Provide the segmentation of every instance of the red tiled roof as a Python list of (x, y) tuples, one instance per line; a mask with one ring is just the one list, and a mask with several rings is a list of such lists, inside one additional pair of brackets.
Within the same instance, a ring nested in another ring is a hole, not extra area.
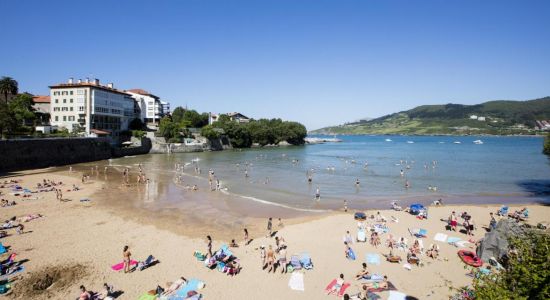
[(33, 102), (36, 103), (50, 103), (50, 96), (38, 95), (37, 96), (33, 96)]
[(148, 96), (150, 96), (158, 99), (159, 97), (152, 94), (145, 90), (141, 89), (130, 89), (126, 91), (129, 92), (131, 92), (137, 94)]

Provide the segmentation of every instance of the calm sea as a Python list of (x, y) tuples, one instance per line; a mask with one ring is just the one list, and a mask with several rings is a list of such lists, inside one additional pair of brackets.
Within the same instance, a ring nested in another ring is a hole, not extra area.
[[(136, 164), (141, 163), (148, 177), (152, 178), (151, 189), (155, 190), (155, 195), (156, 203), (176, 203), (183, 198), (182, 186), (197, 184), (202, 191), (208, 189), (208, 170), (213, 170), (215, 176), (220, 180), (224, 192), (216, 192), (220, 197), (239, 198), (248, 201), (303, 210), (317, 210), (341, 208), (345, 198), (350, 208), (387, 207), (392, 200), (397, 200), (404, 205), (414, 202), (428, 203), (441, 198), (448, 203), (497, 203), (550, 202), (550, 166), (548, 158), (541, 154), (543, 139), (538, 137), (472, 137), (432, 136), (338, 136), (344, 142), (301, 146), (200, 153), (173, 154), (165, 155), (158, 154), (116, 159), (109, 162), (115, 166), (129, 165), (136, 169)], [(175, 169), (175, 164), (186, 165), (182, 172)], [(174, 178), (182, 174), (183, 183), (176, 183)], [(319, 201), (314, 200), (317, 187), (321, 196)], [(155, 189), (154, 185), (162, 185), (162, 193)], [(195, 174), (195, 166), (202, 170), (200, 175)], [(312, 183), (308, 183), (307, 173), (312, 175)], [(475, 144), (474, 140), (481, 140), (484, 144)], [(410, 187), (405, 187), (407, 180)]]

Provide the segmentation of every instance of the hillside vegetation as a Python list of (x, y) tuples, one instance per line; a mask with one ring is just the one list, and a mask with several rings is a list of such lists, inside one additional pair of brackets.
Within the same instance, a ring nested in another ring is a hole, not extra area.
[[(442, 134), (528, 134), (535, 133), (536, 120), (550, 120), (550, 97), (526, 101), (492, 101), (474, 105), (449, 104), (441, 105), (424, 105), (408, 110), (366, 121), (353, 122), (338, 126), (323, 128), (310, 132), (314, 134), (417, 134), (421, 135)], [(472, 116), (482, 117), (477, 119), (471, 119)]]

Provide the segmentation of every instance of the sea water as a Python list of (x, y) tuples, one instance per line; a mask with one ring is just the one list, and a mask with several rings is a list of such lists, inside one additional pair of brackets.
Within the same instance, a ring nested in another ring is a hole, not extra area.
[[(201, 190), (208, 190), (208, 174), (210, 169), (221, 183), (222, 190), (215, 193), (256, 203), (307, 211), (342, 208), (344, 198), (350, 208), (388, 207), (391, 201), (398, 200), (404, 205), (416, 202), (427, 204), (437, 199), (443, 199), (449, 203), (503, 203), (550, 202), (550, 165), (547, 157), (541, 153), (543, 142), (541, 137), (405, 136), (338, 136), (343, 142), (298, 146), (278, 147), (195, 153), (154, 154), (113, 160), (112, 164), (135, 166), (141, 163), (148, 177), (153, 179), (151, 185), (162, 183), (164, 193), (155, 190), (156, 203), (176, 203), (184, 198), (178, 189), (186, 183), (197, 184)], [(178, 183), (173, 179), (180, 174), (184, 183)], [(184, 165), (183, 171), (176, 171), (175, 164)], [(317, 188), (320, 192), (320, 199), (314, 199)], [(474, 140), (482, 140), (483, 144), (475, 144)], [(195, 172), (196, 167), (201, 169), (201, 175)], [(308, 183), (308, 175), (312, 176), (312, 182)]]

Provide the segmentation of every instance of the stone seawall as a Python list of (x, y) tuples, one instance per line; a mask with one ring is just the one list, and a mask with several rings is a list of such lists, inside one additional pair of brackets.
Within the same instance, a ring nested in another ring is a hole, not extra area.
[(102, 138), (53, 138), (49, 139), (38, 139), (4, 140), (0, 140), (0, 172), (16, 171), (41, 168), (95, 161), (130, 155), (147, 154), (151, 148), (151, 142), (147, 139), (142, 139), (142, 146), (138, 147), (118, 148), (112, 147), (108, 139)]

